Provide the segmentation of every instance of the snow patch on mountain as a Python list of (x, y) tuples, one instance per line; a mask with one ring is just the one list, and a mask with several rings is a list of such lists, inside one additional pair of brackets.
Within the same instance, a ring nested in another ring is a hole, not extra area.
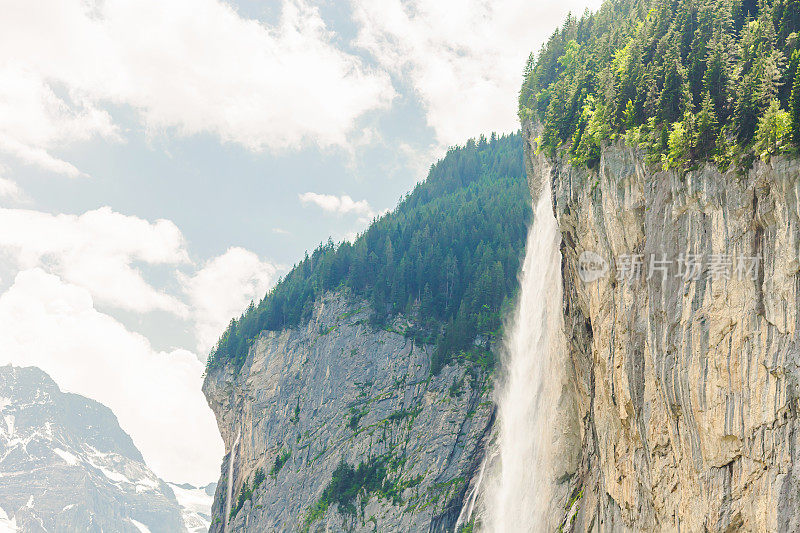
[(77, 394), (65, 393), (39, 368), (0, 367), (0, 488), (0, 533), (8, 531), (113, 531), (121, 533), (170, 533), (186, 531), (182, 510), (171, 488), (150, 470), (129, 435), (121, 429), (115, 416), (107, 407)]
[(78, 462), (77, 457), (71, 453), (66, 451), (59, 448), (54, 448), (54, 453), (63, 459), (67, 464), (71, 466), (75, 466)]
[(211, 509), (213, 502), (213, 496), (216, 484), (213, 483), (205, 487), (196, 487), (186, 484), (181, 485), (173, 483), (168, 483), (182, 508), (184, 521), (188, 531), (191, 533), (206, 533), (209, 529), (211, 522)]

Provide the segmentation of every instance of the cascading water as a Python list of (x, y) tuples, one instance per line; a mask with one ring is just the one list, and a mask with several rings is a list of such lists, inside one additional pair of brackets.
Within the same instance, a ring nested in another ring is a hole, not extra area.
[(228, 467), (229, 465), (226, 493), (225, 507), (224, 524), (224, 533), (228, 533), (228, 523), (231, 510), (233, 483), (234, 466), (239, 442), (241, 435), (241, 429), (237, 432), (237, 436), (232, 447)]
[(554, 455), (557, 451), (557, 421), (559, 397), (561, 393), (566, 347), (563, 331), (560, 234), (553, 212), (550, 187), (545, 183), (534, 210), (534, 222), (529, 232), (524, 262), (520, 280), (521, 288), (519, 303), (506, 339), (502, 379), (497, 390), (499, 434), (492, 470), (486, 489), (483, 522), (484, 530), (497, 533), (553, 531), (551, 508)]

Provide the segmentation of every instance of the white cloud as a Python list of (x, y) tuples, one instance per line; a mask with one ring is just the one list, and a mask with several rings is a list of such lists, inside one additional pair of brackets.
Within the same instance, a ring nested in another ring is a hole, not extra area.
[(0, 209), (0, 251), (10, 254), (19, 269), (42, 267), (62, 277), (70, 283), (87, 288), (98, 302), (118, 308), (140, 312), (163, 310), (182, 316), (187, 315), (187, 307), (176, 298), (156, 289), (146, 282), (140, 270), (133, 265), (138, 262), (155, 265), (172, 265), (189, 262), (181, 231), (169, 220), (158, 220), (152, 223), (136, 217), (123, 215), (105, 207), (79, 215), (52, 215), (36, 211), (19, 209)]
[(87, 175), (72, 164), (56, 157), (50, 154), (46, 149), (25, 144), (13, 138), (3, 132), (0, 136), (0, 151), (13, 155), (23, 162), (57, 174), (62, 174), (69, 177), (82, 177)]
[[(50, 154), (50, 149), (77, 141), (85, 141), (95, 136), (117, 139), (117, 132), (108, 113), (97, 108), (84, 99), (71, 101), (66, 97), (59, 97), (43, 78), (43, 74), (16, 65), (0, 52), (0, 78), (3, 82), (0, 86), (0, 115), (3, 119), (0, 123), (0, 150), (13, 155), (25, 163), (36, 165), (49, 171), (75, 177), (84, 175), (75, 166)], [(0, 50), (9, 44), (0, 44)]]
[[(251, 300), (259, 300), (274, 282), (278, 268), (269, 262), (263, 261), (254, 253), (239, 247), (232, 247), (223, 254), (211, 259), (201, 266), (190, 261), (183, 236), (175, 224), (167, 220), (147, 221), (137, 217), (124, 215), (105, 207), (79, 215), (54, 215), (32, 210), (0, 208), (0, 273), (13, 274), (20, 270), (39, 268), (58, 276), (67, 282), (87, 289), (97, 303), (114, 308), (141, 314), (153, 311), (165, 311), (190, 322), (196, 337), (196, 349), (205, 356), (231, 319), (241, 314)], [(172, 291), (159, 289), (153, 286), (139, 265), (167, 266), (169, 270), (156, 276)], [(179, 272), (173, 268), (182, 264), (190, 273)]]
[(180, 275), (181, 283), (189, 299), (194, 318), (199, 352), (207, 355), (232, 318), (237, 317), (243, 312), (251, 300), (259, 301), (273, 284), (278, 269), (270, 263), (261, 261), (257, 255), (242, 248), (232, 247), (224, 254), (210, 260), (192, 276)]
[(90, 397), (110, 407), (117, 416), (123, 429), (130, 433), (148, 463), (158, 475), (167, 479), (185, 481), (200, 485), (218, 477), (223, 448), (214, 418), (201, 392), (203, 366), (192, 353), (181, 349), (168, 353), (154, 351), (144, 337), (131, 332), (112, 318), (95, 310), (91, 296), (85, 289), (64, 282), (57, 277), (36, 268), (19, 273), (10, 289), (0, 296), (0, 361), (17, 365), (35, 365), (48, 372), (63, 389)]
[[(4, 177), (0, 174), (0, 199), (4, 198), (13, 201), (21, 201), (23, 196), (22, 191), (16, 182)], [(2, 171), (2, 167), (0, 167), (0, 171)]]
[(328, 212), (342, 215), (352, 213), (361, 215), (365, 217), (370, 218), (375, 215), (375, 212), (366, 200), (354, 201), (350, 196), (346, 195), (338, 196), (308, 192), (297, 195), (303, 204), (313, 204)]
[(515, 130), (518, 126), (516, 115), (517, 95), (526, 58), (531, 51), (535, 51), (561, 22), (569, 10), (580, 13), (587, 7), (598, 8), (601, 0), (567, 0), (560, 2), (532, 2), (528, 0), (353, 0), (355, 18), (359, 26), (358, 44), (373, 55), (384, 68), (409, 81), (426, 107), (428, 124), (435, 130), (439, 142), (450, 145), (463, 142), (467, 138), (482, 132)]
[(88, 3), (82, 0), (55, 0), (36, 2), (1, 2), (0, 41), (0, 149), (26, 162), (75, 177), (82, 171), (51, 153), (67, 143), (98, 137), (119, 141), (121, 132), (106, 109), (110, 105), (131, 106), (151, 132), (168, 131), (184, 136), (204, 132), (215, 134), (224, 142), (238, 143), (252, 150), (291, 148), (309, 141), (324, 146), (347, 145), (349, 137), (359, 135), (357, 123), (365, 113), (388, 106), (395, 95), (388, 74), (368, 69), (360, 59), (337, 48), (319, 12), (302, 0), (283, 0), (280, 21), (273, 27), (240, 17), (230, 6), (219, 0), (165, 0), (158, 2), (115, 0)]

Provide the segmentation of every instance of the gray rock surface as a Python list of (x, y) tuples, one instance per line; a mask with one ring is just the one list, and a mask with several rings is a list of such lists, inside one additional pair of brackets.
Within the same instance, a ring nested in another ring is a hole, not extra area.
[[(647, 168), (637, 151), (618, 143), (604, 149), (598, 170), (575, 169), (561, 160), (551, 165), (534, 153), (535, 131), (525, 131), (527, 164), (533, 192), (552, 179), (556, 214), (562, 231), (565, 325), (571, 345), (568, 375), (572, 376), (572, 394), (578, 407), (571, 444), (581, 459), (562, 481), (563, 531), (800, 531), (798, 448), (800, 279), (800, 160), (775, 157), (770, 163), (756, 162), (751, 171), (722, 173), (710, 165), (685, 173)], [(647, 264), (652, 253), (673, 263), (667, 276), (656, 272), (651, 279), (639, 279), (625, 280), (623, 255), (642, 254)], [(608, 276), (587, 284), (579, 276), (580, 254), (594, 251), (610, 264)], [(675, 263), (682, 254), (698, 254), (704, 263), (698, 280), (676, 277)], [(752, 279), (734, 273), (739, 256), (761, 256), (758, 274)], [(730, 256), (734, 263), (731, 277), (715, 277), (711, 265), (725, 258), (713, 256)]]
[[(277, 332), (262, 332), (239, 373), (229, 366), (211, 371), (204, 382), (204, 392), (217, 418), (227, 451), (215, 497), (211, 532), (224, 531), (228, 478), (231, 473), (231, 500), (235, 503), (245, 482), (251, 487), (256, 471), (263, 468), (266, 478), (230, 521), (228, 531), (451, 531), (460, 511), (467, 487), (479, 465), (494, 414), (484, 373), (477, 369), (468, 374), (467, 365), (453, 364), (432, 378), (429, 369), (431, 347), (414, 343), (402, 333), (406, 325), (400, 318), (384, 329), (374, 330), (368, 323), (368, 305), (343, 293), (329, 294), (317, 302), (311, 322), (305, 327)], [(354, 466), (381, 457), (386, 465), (385, 487), (394, 487), (394, 497), (384, 491), (357, 498), (350, 513), (334, 504), (322, 509), (317, 505), (334, 472), (342, 461)], [(288, 458), (280, 469), (270, 474), (280, 454)]]
[(115, 416), (107, 407), (79, 395), (62, 392), (49, 376), (37, 368), (0, 367), (0, 521), (0, 529), (28, 532), (94, 532), (107, 531), (136, 533), (141, 531), (170, 532), (185, 531), (179, 506), (171, 489), (149, 470), (131, 438), (120, 427)]

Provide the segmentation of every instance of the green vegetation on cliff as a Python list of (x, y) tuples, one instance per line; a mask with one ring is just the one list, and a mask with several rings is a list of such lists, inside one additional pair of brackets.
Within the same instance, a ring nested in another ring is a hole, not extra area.
[(755, 158), (796, 150), (800, 143), (800, 53), (797, 33), (800, 29), (800, 0), (610, 0), (596, 13), (577, 19), (569, 17), (544, 46), (536, 59), (530, 57), (520, 95), (520, 115), (523, 120), (534, 119), (543, 124), (539, 147), (550, 157), (564, 146), (573, 162), (592, 167), (599, 161), (601, 144), (623, 136), (628, 144), (642, 146), (651, 161), (667, 168), (689, 168), (698, 161), (712, 160), (720, 167), (746, 167)]
[(362, 462), (356, 468), (342, 461), (333, 473), (330, 481), (319, 500), (313, 505), (304, 519), (302, 531), (308, 531), (310, 525), (323, 516), (331, 505), (335, 504), (340, 514), (347, 516), (355, 516), (357, 512), (355, 504), (357, 499), (361, 497), (367, 500), (374, 494), (379, 494), (389, 498), (397, 496), (391, 482), (386, 479), (386, 467), (382, 459), (370, 459), (367, 463)]
[(265, 479), (265, 475), (263, 469), (260, 468), (255, 471), (252, 486), (246, 481), (241, 489), (238, 497), (235, 503), (231, 508), (230, 514), (230, 518), (234, 518), (242, 508), (245, 502), (251, 499)]
[(378, 219), (352, 243), (346, 242), (336, 245), (330, 240), (308, 255), (277, 283), (260, 303), (251, 305), (241, 317), (232, 321), (209, 357), (209, 370), (231, 362), (237, 369), (243, 364), (250, 346), (261, 331), (282, 329), (307, 324), (312, 314), (314, 301), (326, 291), (345, 290), (370, 302), (372, 326), (380, 327), (395, 314), (402, 313), (415, 324), (409, 333), (420, 340), (437, 344), (433, 367), (436, 372), (456, 353), (473, 349), (476, 338), (481, 334), (487, 340), (501, 328), (503, 307), (516, 290), (518, 271), (531, 212), (520, 135), (512, 135), (471, 140), (465, 146), (450, 149), (445, 157), (431, 167), (428, 177), (400, 202), (394, 211)]

